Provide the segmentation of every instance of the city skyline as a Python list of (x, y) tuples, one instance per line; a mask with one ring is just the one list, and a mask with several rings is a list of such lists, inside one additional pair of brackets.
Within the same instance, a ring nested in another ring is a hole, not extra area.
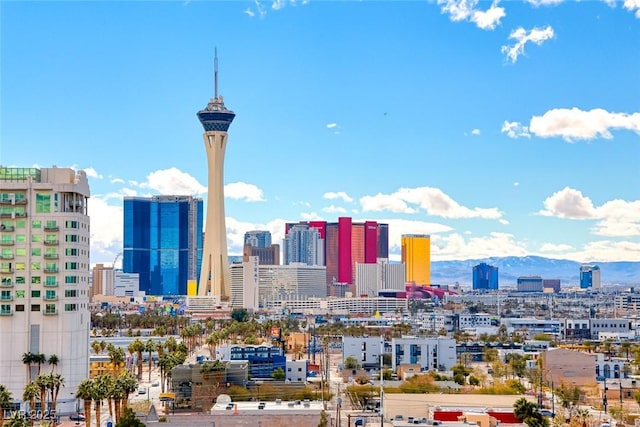
[(560, 1), (492, 2), (441, 0), (432, 2), (202, 2), (52, 3), (4, 2), (0, 4), (2, 94), (0, 163), (6, 166), (72, 166), (86, 171), (90, 179), (91, 263), (111, 263), (123, 247), (123, 196), (186, 195), (207, 198), (207, 161), (202, 150), (201, 127), (194, 113), (213, 95), (213, 55), (217, 45), (220, 59), (220, 92), (238, 116), (229, 132), (232, 143), (226, 151), (224, 186), (229, 255), (241, 255), (245, 231), (271, 230), (274, 243), (282, 244), (286, 222), (317, 220), (335, 222), (340, 217), (389, 224), (389, 259), (400, 261), (402, 234), (431, 234), (433, 260), (535, 255), (585, 262), (640, 261), (640, 174), (636, 173), (640, 150), (640, 9), (635, 2), (564, 2)]

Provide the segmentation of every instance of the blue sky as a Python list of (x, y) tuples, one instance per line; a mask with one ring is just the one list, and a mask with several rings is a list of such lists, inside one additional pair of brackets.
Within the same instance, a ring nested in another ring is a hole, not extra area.
[(270, 229), (275, 242), (281, 242), (285, 221), (316, 219), (334, 221), (340, 216), (389, 222), (392, 259), (399, 259), (401, 233), (431, 233), (433, 260), (515, 255), (537, 255), (581, 261), (640, 260), (640, 0), (575, 2), (552, 0), (495, 2), (449, 0), (427, 1), (280, 1), (0, 2), (1, 164), (9, 166), (67, 166), (88, 170), (91, 185), (92, 263), (111, 262), (122, 248), (122, 197), (126, 195), (189, 194), (206, 198), (206, 160), (201, 127), (195, 115), (213, 95), (213, 51), (219, 49), (220, 92), (237, 116), (230, 129), (225, 164), (226, 212), (230, 254), (241, 254), (242, 235), (249, 229)]

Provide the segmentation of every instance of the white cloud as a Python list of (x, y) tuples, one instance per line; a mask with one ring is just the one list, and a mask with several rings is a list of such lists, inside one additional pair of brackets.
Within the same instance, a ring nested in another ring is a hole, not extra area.
[(417, 212), (408, 206), (406, 202), (393, 195), (387, 195), (379, 193), (374, 196), (365, 196), (360, 199), (360, 204), (363, 212), (372, 211), (388, 211), (398, 213), (404, 213), (409, 214)]
[[(111, 261), (116, 255), (122, 251), (123, 243), (123, 212), (122, 199), (112, 194), (103, 196), (94, 196), (90, 198), (88, 206), (88, 213), (91, 223), (90, 243), (91, 241), (91, 261), (98, 259)], [(115, 197), (119, 204), (115, 205), (110, 204), (109, 200)]]
[(513, 186), (517, 187), (518, 185), (519, 187), (520, 183), (516, 181), (516, 182), (513, 183)]
[(338, 126), (337, 123), (328, 123), (326, 126), (326, 128), (331, 129), (333, 129), (337, 127)]
[(473, 129), (471, 132), (471, 134), (476, 136), (481, 134), (481, 133), (480, 129)]
[(123, 184), (126, 182), (123, 179), (119, 178), (112, 178), (110, 181), (111, 184)]
[(464, 21), (471, 21), (479, 28), (487, 30), (493, 30), (500, 24), (500, 20), (506, 15), (504, 9), (498, 6), (500, 0), (495, 0), (487, 10), (483, 11), (475, 9), (479, 2), (478, 0), (437, 0), (437, 4), (441, 6), (441, 12), (449, 14), (451, 20), (455, 22)]
[(248, 8), (243, 12), (246, 14), (251, 17), (254, 17), (255, 16), (255, 12), (252, 10), (250, 9), (252, 8)]
[(255, 17), (257, 15), (261, 18), (263, 18), (266, 14), (266, 10), (264, 6), (261, 2), (260, 0), (254, 0), (254, 3), (255, 11), (250, 7), (249, 7), (243, 12), (247, 15), (251, 17)]
[(418, 187), (416, 188), (402, 188), (391, 194), (378, 194), (374, 196), (365, 196), (360, 199), (361, 208), (363, 212), (370, 211), (382, 211), (387, 210), (392, 212), (405, 213), (415, 213), (418, 211), (408, 205), (416, 205), (428, 214), (448, 218), (472, 218), (499, 219), (502, 215), (497, 208), (469, 208), (461, 205), (454, 200), (439, 189), (430, 187)]
[(242, 182), (238, 182), (234, 183), (231, 183), (224, 186), (224, 194), (226, 198), (229, 198), (239, 200), (243, 199), (248, 202), (260, 202), (265, 201), (263, 196), (263, 192), (260, 188), (255, 185)]
[(498, 0), (494, 0), (490, 8), (485, 11), (481, 11), (477, 10), (473, 13), (471, 20), (476, 24), (478, 28), (486, 30), (491, 30), (495, 29), (497, 25), (499, 25), (502, 18), (506, 16), (504, 8), (497, 6), (499, 2)]
[(574, 260), (579, 262), (618, 261), (640, 261), (640, 242), (600, 240), (587, 243), (581, 250), (574, 252), (564, 254), (563, 258)]
[(625, 0), (623, 4), (623, 7), (633, 13), (634, 11), (635, 16), (640, 19), (640, 0)]
[(597, 138), (612, 139), (610, 130), (615, 129), (630, 130), (640, 135), (640, 112), (630, 114), (609, 112), (599, 108), (586, 111), (574, 107), (570, 109), (561, 108), (549, 110), (541, 116), (532, 116), (529, 128), (530, 132), (541, 138), (560, 137), (569, 142), (575, 140), (587, 140)]
[(591, 200), (583, 195), (581, 191), (566, 186), (565, 188), (552, 194), (543, 203), (545, 209), (538, 213), (544, 216), (551, 216), (570, 219), (587, 219), (596, 217), (596, 211)]
[(341, 214), (347, 213), (347, 210), (345, 208), (336, 206), (334, 205), (330, 205), (330, 206), (323, 208), (322, 211), (326, 213), (343, 213)]
[(327, 192), (322, 196), (326, 199), (330, 200), (337, 199), (341, 199), (344, 201), (349, 203), (353, 201), (353, 197), (352, 199), (346, 192)]
[(554, 6), (559, 4), (563, 2), (565, 0), (526, 0), (526, 2), (534, 6), (534, 7), (547, 6)]
[(550, 26), (542, 28), (535, 27), (528, 31), (521, 27), (513, 30), (509, 36), (509, 39), (515, 40), (514, 46), (505, 45), (501, 47), (501, 52), (505, 54), (512, 63), (516, 63), (520, 55), (524, 54), (525, 45), (529, 42), (540, 45), (545, 41), (554, 37), (554, 29)]
[[(138, 184), (142, 188), (148, 188), (164, 195), (197, 195), (207, 193), (206, 187), (202, 185), (192, 176), (172, 166), (171, 168), (152, 172), (147, 177), (147, 182)], [(135, 181), (130, 181), (131, 184), (136, 185)]]
[(505, 133), (511, 138), (518, 139), (516, 138), (525, 137), (530, 138), (530, 134), (527, 126), (523, 126), (520, 122), (512, 122), (504, 121), (504, 122), (500, 132)]
[(580, 191), (566, 186), (544, 200), (543, 204), (545, 208), (538, 213), (544, 216), (550, 216), (567, 219), (582, 220), (594, 219), (599, 220), (591, 230), (593, 234), (605, 236), (616, 236), (621, 237), (640, 236), (640, 200), (628, 201), (617, 199), (606, 202), (599, 206), (594, 206), (592, 200)]
[(324, 218), (315, 212), (304, 212), (300, 214), (301, 220), (305, 221), (320, 220), (324, 220)]
[(389, 225), (389, 256), (392, 261), (400, 261), (401, 257), (401, 236), (407, 234), (426, 234), (431, 235), (432, 241), (436, 233), (447, 233), (453, 230), (450, 226), (444, 224), (421, 221), (398, 219), (380, 219), (376, 222)]
[(574, 247), (570, 245), (566, 244), (561, 244), (545, 243), (541, 245), (540, 250), (542, 252), (566, 252), (574, 249)]
[(489, 235), (476, 237), (464, 236), (458, 233), (454, 233), (442, 236), (438, 235), (432, 237), (432, 260), (436, 261), (440, 260), (463, 259), (481, 258), (507, 256), (524, 256), (529, 253), (524, 244), (515, 240), (513, 235), (508, 233), (492, 232)]
[(91, 178), (102, 179), (103, 177), (102, 175), (98, 174), (96, 170), (92, 167), (88, 167), (90, 168), (85, 168), (84, 170), (87, 176), (87, 177)]
[(508, 220), (502, 218), (498, 220), (499, 223), (504, 225), (508, 225), (510, 224)]

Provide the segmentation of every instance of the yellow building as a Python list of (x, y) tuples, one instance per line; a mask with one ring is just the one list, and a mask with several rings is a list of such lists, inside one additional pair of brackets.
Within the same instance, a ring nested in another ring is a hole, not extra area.
[(421, 285), (431, 285), (430, 272), (430, 235), (415, 235), (404, 235), (401, 237), (402, 255), (402, 261), (405, 265), (406, 275), (406, 281)]
[(89, 377), (94, 378), (100, 375), (109, 375), (115, 377), (119, 375), (122, 371), (126, 369), (126, 363), (122, 362), (118, 364), (111, 363), (109, 356), (105, 355), (90, 355), (89, 360)]

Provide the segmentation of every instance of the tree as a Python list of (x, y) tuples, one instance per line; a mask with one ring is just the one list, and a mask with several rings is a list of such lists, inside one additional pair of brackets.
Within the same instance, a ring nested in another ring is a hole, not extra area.
[(320, 419), (319, 423), (317, 427), (327, 427), (328, 425), (328, 417), (325, 411), (322, 411), (320, 415)]
[(115, 426), (118, 427), (143, 427), (146, 425), (142, 421), (137, 418), (134, 411), (128, 407), (124, 409), (123, 415), (120, 419)]
[(231, 319), (241, 323), (246, 322), (249, 320), (248, 310), (245, 308), (234, 308), (231, 313)]
[(58, 396), (61, 387), (64, 387), (65, 381), (63, 377), (59, 374), (55, 373), (51, 373), (49, 376), (49, 380), (48, 384), (50, 392), (51, 398), (51, 411), (55, 414)]
[(52, 368), (52, 373), (54, 372), (56, 368), (59, 363), (59, 359), (57, 355), (55, 354), (51, 354), (49, 357), (48, 362), (49, 366), (50, 364)]
[(138, 369), (137, 376), (139, 380), (142, 378), (142, 354), (146, 347), (144, 343), (137, 337), (133, 342), (129, 344), (128, 348), (131, 353), (136, 353), (137, 357), (137, 361)]
[(348, 356), (345, 360), (345, 366), (344, 364), (345, 369), (358, 369), (360, 368), (360, 364), (358, 360), (354, 357), (352, 356)]
[(91, 425), (91, 405), (93, 398), (93, 380), (89, 379), (84, 379), (78, 386), (75, 396), (78, 399), (82, 399), (84, 405), (85, 423), (86, 427)]
[(27, 352), (22, 354), (22, 361), (25, 365), (27, 368), (28, 376), (28, 382), (32, 382), (32, 374), (31, 367), (34, 361), (34, 356), (31, 352)]
[(13, 402), (12, 394), (4, 385), (0, 384), (0, 427), (2, 427), (4, 423), (4, 418), (5, 410), (8, 409)]
[(95, 415), (96, 421), (96, 426), (100, 426), (101, 411), (102, 401), (108, 397), (109, 390), (111, 377), (107, 375), (100, 375), (94, 379), (91, 390), (91, 395), (94, 402)]
[(548, 419), (542, 416), (539, 411), (538, 405), (534, 403), (529, 401), (525, 398), (519, 398), (514, 404), (514, 415), (520, 420), (526, 423), (530, 427), (548, 427)]
[[(38, 385), (34, 382), (29, 382), (25, 387), (23, 394), (23, 401), (29, 402), (29, 410), (32, 411), (36, 409), (36, 401), (40, 396), (40, 389)], [(31, 419), (29, 424), (33, 425), (33, 419)]]
[(285, 379), (286, 377), (286, 375), (283, 369), (281, 368), (276, 368), (272, 373), (272, 377), (274, 380), (281, 381)]
[(155, 342), (150, 339), (148, 339), (145, 344), (145, 349), (148, 353), (148, 374), (149, 382), (151, 381), (152, 359), (152, 353), (157, 350), (156, 349), (157, 347)]

